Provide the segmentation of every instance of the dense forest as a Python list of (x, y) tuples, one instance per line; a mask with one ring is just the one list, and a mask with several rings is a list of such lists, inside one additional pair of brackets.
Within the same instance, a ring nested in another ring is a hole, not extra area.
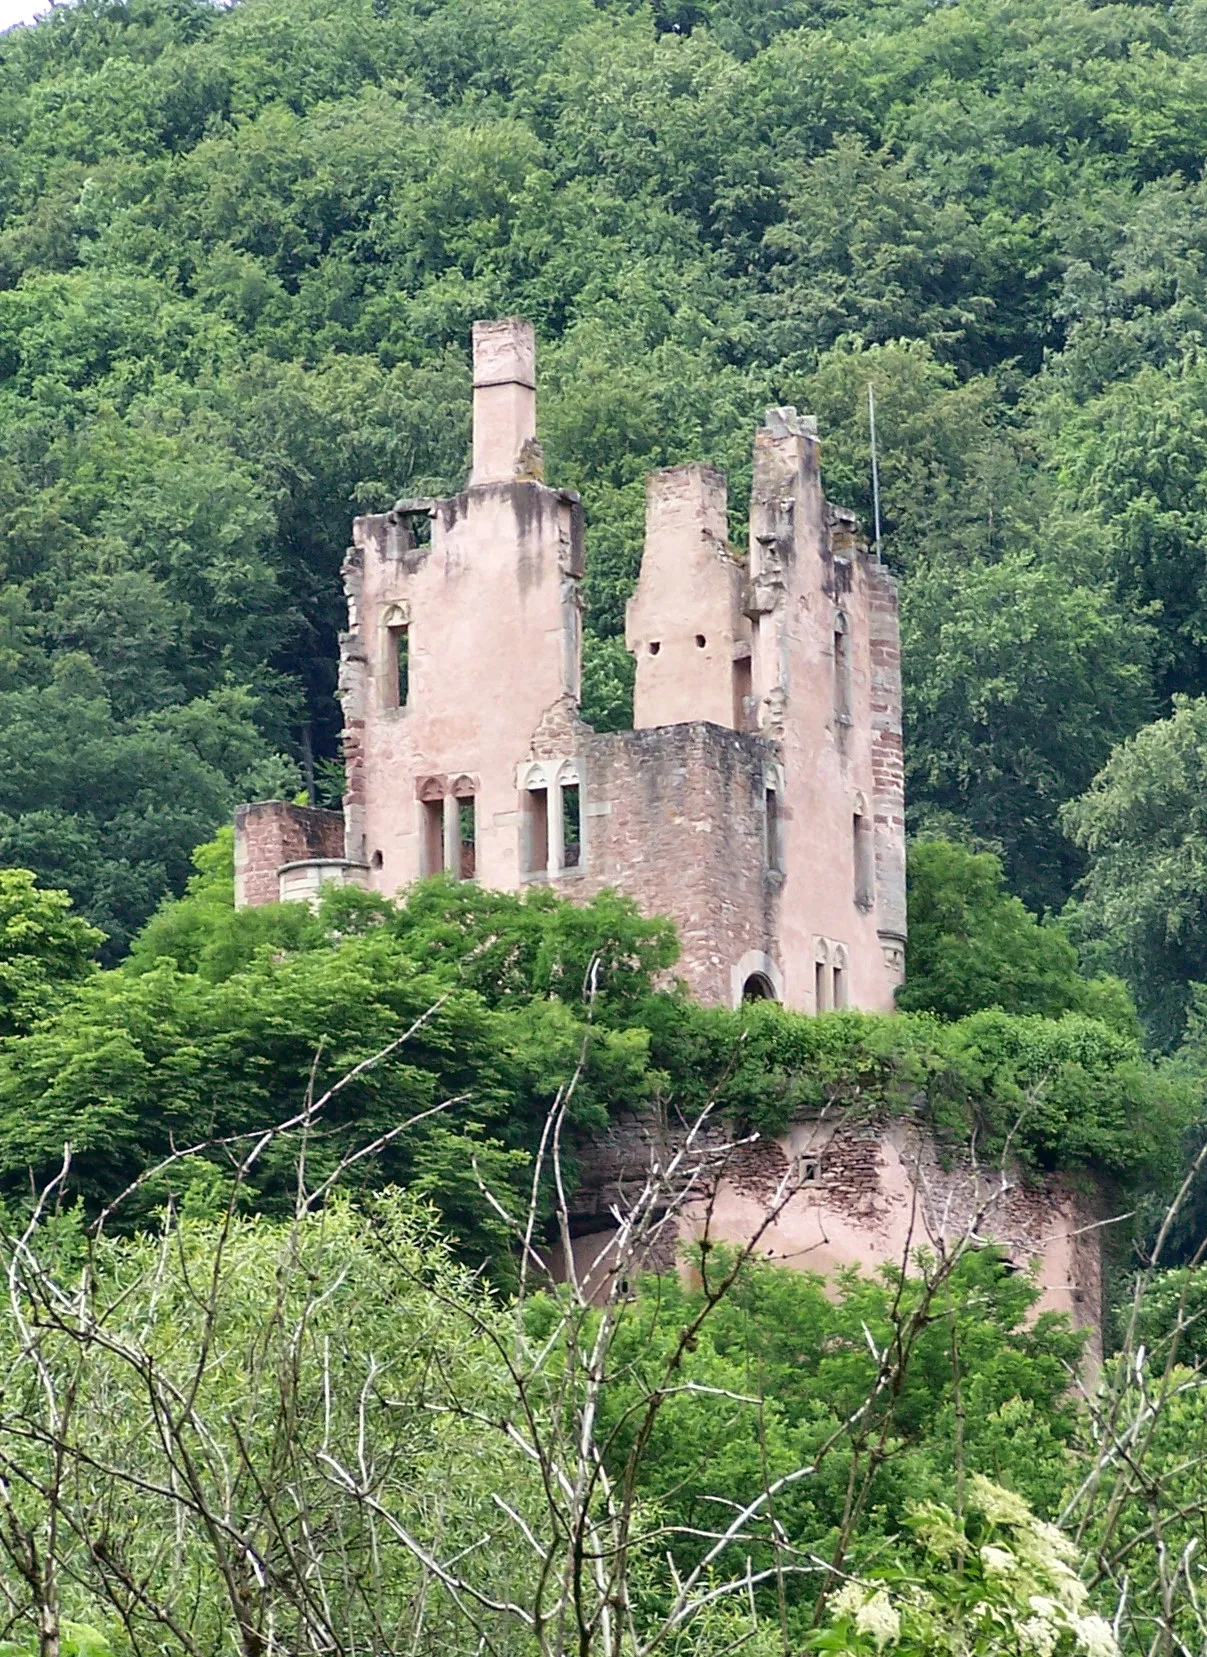
[[(1207, 1288), (1207, 253), (1207, 0), (233, 0), (77, 0), (0, 37), (0, 1657), (427, 1657), (884, 1657), (1188, 1657), (1207, 1648)], [(871, 517), (867, 387), (875, 390), (885, 557), (901, 581), (910, 844), (908, 976), (893, 1016), (699, 1007), (674, 983), (674, 928), (612, 893), (581, 906), (435, 879), (392, 901), (347, 888), (305, 905), (234, 911), (231, 810), (239, 799), (341, 796), (336, 647), (350, 516), (465, 479), (472, 319), (514, 312), (536, 324), (547, 475), (584, 495), (589, 533), (583, 711), (601, 729), (624, 728), (632, 694), (622, 615), (640, 555), (645, 471), (697, 458), (727, 469), (734, 544), (743, 544), (751, 432), (765, 405), (792, 403), (818, 417), (827, 494)], [(1074, 1190), (1104, 1216), (1103, 1363), (973, 1211), (894, 1268), (829, 1281), (700, 1234), (675, 1273), (646, 1274), (686, 1203), (682, 1162), (729, 1136), (742, 1147), (818, 1114), (923, 1128), (941, 1163)], [(585, 1146), (621, 1119), (679, 1123), (681, 1148), (620, 1216), (605, 1289), (580, 1282), (567, 1202)]]
[(342, 607), (337, 572), (352, 513), (462, 481), (468, 439), (468, 330), (473, 317), (519, 311), (539, 329), (548, 475), (584, 492), (590, 532), (587, 712), (604, 726), (626, 719), (622, 610), (639, 552), (643, 471), (701, 456), (728, 468), (738, 537), (751, 430), (764, 404), (791, 401), (819, 416), (830, 496), (869, 511), (866, 384), (878, 395), (886, 555), (902, 578), (912, 825), (996, 851), (1024, 901), (1053, 915), (1076, 898), (1076, 937), (1098, 965), (1126, 973), (1158, 1040), (1176, 1041), (1193, 981), (1207, 977), (1201, 859), (1207, 633), (1204, 157), (1207, 152), (1207, 12), (1194, 0), (1169, 5), (907, 0), (240, 0), (83, 0), (0, 40), (0, 504), (4, 569), (0, 703), (0, 857), (67, 888), (118, 957), (238, 796), (295, 790), (316, 761), (320, 792), (339, 794), (334, 638)]

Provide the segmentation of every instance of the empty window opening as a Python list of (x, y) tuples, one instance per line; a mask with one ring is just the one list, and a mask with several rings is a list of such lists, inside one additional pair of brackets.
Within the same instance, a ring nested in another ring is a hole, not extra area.
[(410, 685), (409, 680), (409, 628), (404, 625), (392, 625), (387, 629), (388, 649), (388, 658), (386, 692), (387, 706), (402, 708), (408, 706)]
[(819, 1013), (830, 1009), (829, 990), (829, 973), (828, 964), (818, 961), (815, 965), (815, 1011)]
[(422, 819), (422, 871), (425, 876), (435, 875), (444, 869), (444, 805), (442, 799), (421, 801)]
[(579, 868), (581, 861), (581, 804), (580, 789), (577, 784), (563, 786), (561, 792), (563, 832), (563, 868)]
[(777, 791), (769, 787), (765, 792), (765, 862), (768, 869), (774, 871), (781, 871), (781, 827)]
[(734, 661), (733, 666), (733, 691), (734, 699), (733, 720), (734, 728), (740, 731), (748, 730), (750, 723), (750, 701), (752, 697), (752, 659), (748, 656)]
[(371, 864), (375, 870), (383, 868), (383, 853), (379, 850), (375, 850), (372, 855)]
[(548, 864), (549, 840), (548, 791), (543, 788), (527, 790), (525, 804), (526, 871), (530, 874), (546, 873)]
[(850, 657), (848, 624), (844, 615), (837, 618), (834, 634), (834, 702), (836, 718), (842, 723), (850, 723)]
[(473, 796), (460, 798), (457, 802), (457, 812), (459, 847), (459, 878), (472, 881), (476, 876), (476, 802)]
[(818, 1183), (820, 1179), (820, 1167), (818, 1159), (814, 1157), (805, 1157), (800, 1160), (800, 1180), (802, 1184), (809, 1184)]
[(765, 974), (756, 972), (748, 976), (743, 986), (742, 995), (742, 1002), (773, 1001), (777, 999), (774, 988), (769, 978)]
[(651, 641), (648, 645), (648, 653), (653, 656), (658, 654), (661, 648), (660, 641)]
[(833, 969), (833, 989), (832, 1004), (835, 1009), (845, 1008), (847, 1004), (846, 973), (843, 967), (835, 965)]
[(696, 646), (701, 649), (705, 648), (707, 642), (705, 634), (697, 633), (695, 637)]

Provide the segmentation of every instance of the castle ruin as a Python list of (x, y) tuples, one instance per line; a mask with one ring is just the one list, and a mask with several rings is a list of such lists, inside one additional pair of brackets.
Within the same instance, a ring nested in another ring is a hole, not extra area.
[(502, 890), (543, 882), (576, 899), (611, 886), (678, 924), (681, 976), (701, 1001), (728, 1004), (765, 996), (806, 1012), (845, 1006), (889, 1011), (903, 971), (906, 912), (900, 681), (896, 585), (859, 538), (854, 516), (823, 498), (815, 423), (790, 408), (771, 409), (755, 436), (749, 548), (745, 558), (728, 542), (726, 477), (698, 462), (650, 474), (641, 575), (627, 611), (626, 643), (636, 662), (634, 730), (599, 735), (579, 718), (585, 529), (578, 495), (546, 485), (536, 429), (535, 346), (530, 323), (511, 318), (474, 324), (473, 457), (467, 488), (454, 498), (400, 500), (391, 512), (359, 518), (343, 571), (349, 609), (340, 670), (347, 786), (343, 815), (274, 803), (241, 807), (237, 819), (237, 903), (310, 898), (325, 880), (352, 881), (388, 895), (440, 870)]
[[(529, 323), (513, 319), (474, 324), (473, 465), (465, 491), (448, 499), (401, 499), (391, 512), (359, 518), (343, 569), (349, 611), (339, 665), (347, 784), (343, 814), (265, 801), (236, 812), (236, 903), (314, 898), (324, 881), (352, 882), (389, 896), (439, 871), (503, 890), (544, 883), (577, 900), (612, 886), (678, 926), (681, 976), (699, 1000), (722, 1005), (768, 997), (807, 1013), (847, 1006), (889, 1012), (903, 974), (906, 916), (900, 672), (896, 585), (860, 540), (854, 516), (823, 498), (815, 422), (790, 408), (771, 409), (755, 436), (748, 554), (729, 545), (725, 475), (699, 462), (650, 474), (641, 576), (627, 610), (626, 643), (636, 662), (634, 730), (597, 734), (579, 717), (584, 518), (577, 494), (546, 485), (536, 427), (534, 337)], [(725, 1172), (699, 1224), (734, 1242), (753, 1236), (785, 1168), (797, 1168), (802, 1185), (765, 1234), (765, 1253), (811, 1271), (903, 1261), (916, 1246), (937, 1247), (985, 1198), (985, 1175), (942, 1165), (925, 1131), (900, 1124), (822, 1118), (761, 1144)], [(1082, 1197), (1057, 1179), (1029, 1187), (992, 1173), (995, 1236), (1019, 1266), (1038, 1260), (1044, 1305), (1096, 1326), (1102, 1286), (1097, 1234)], [(575, 1202), (573, 1252), (581, 1270), (607, 1257), (617, 1203), (658, 1151), (665, 1124), (617, 1121), (587, 1156)]]

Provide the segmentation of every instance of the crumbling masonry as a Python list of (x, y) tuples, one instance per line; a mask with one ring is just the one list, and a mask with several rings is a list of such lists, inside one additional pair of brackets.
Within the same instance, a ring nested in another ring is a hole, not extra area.
[[(391, 512), (357, 519), (344, 571), (349, 612), (340, 669), (347, 784), (343, 815), (270, 802), (240, 807), (236, 821), (237, 903), (313, 898), (324, 881), (354, 882), (389, 895), (438, 870), (504, 890), (545, 883), (576, 899), (613, 886), (678, 924), (681, 974), (702, 1001), (725, 1004), (766, 996), (807, 1012), (841, 1006), (890, 1011), (903, 969), (906, 920), (900, 681), (896, 586), (860, 540), (854, 517), (823, 499), (815, 423), (790, 408), (771, 409), (755, 436), (749, 548), (744, 558), (728, 544), (725, 476), (700, 462), (651, 474), (641, 575), (627, 612), (626, 641), (636, 663), (634, 730), (598, 735), (579, 718), (584, 521), (577, 495), (545, 485), (537, 435), (533, 330), (514, 319), (474, 325), (473, 471), (455, 498), (400, 500)], [(765, 1239), (768, 1253), (811, 1270), (900, 1260), (920, 1242), (938, 1246), (949, 1219), (973, 1208), (973, 1196), (901, 1127), (803, 1122), (723, 1179), (707, 1218), (714, 1234), (740, 1241), (752, 1234), (782, 1165), (799, 1164), (807, 1178)], [(1017, 1261), (1042, 1260), (1044, 1303), (1095, 1323), (1099, 1301), (1097, 1251), (1075, 1194), (1055, 1186), (1015, 1192), (1000, 1211), (998, 1235)], [(611, 1210), (655, 1151), (654, 1123), (617, 1124), (588, 1157), (575, 1207), (575, 1257), (606, 1258)]]
[(270, 803), (242, 807), (237, 820), (237, 901), (248, 904), (311, 896), (324, 880), (353, 881), (389, 894), (442, 869), (502, 890), (543, 882), (576, 899), (613, 886), (679, 926), (682, 977), (703, 1001), (727, 1003), (762, 995), (808, 1011), (848, 1005), (888, 1011), (902, 974), (905, 930), (903, 782), (896, 586), (859, 539), (853, 515), (824, 501), (815, 423), (790, 408), (772, 409), (756, 434), (748, 556), (729, 546), (725, 476), (699, 462), (650, 474), (642, 574), (627, 611), (626, 642), (636, 661), (634, 731), (597, 735), (579, 717), (584, 526), (578, 495), (545, 485), (536, 428), (534, 341), (530, 324), (511, 319), (474, 324), (473, 466), (466, 490), (447, 500), (400, 500), (392, 512), (357, 519), (344, 573), (349, 611), (340, 672), (347, 782), (342, 828), (337, 815)]

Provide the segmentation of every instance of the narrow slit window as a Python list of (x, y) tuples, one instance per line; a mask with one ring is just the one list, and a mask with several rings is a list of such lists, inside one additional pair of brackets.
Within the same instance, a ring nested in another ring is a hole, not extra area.
[(423, 842), (422, 868), (425, 877), (441, 873), (445, 867), (444, 856), (444, 805), (442, 799), (421, 801)]
[(402, 709), (408, 705), (410, 688), (409, 629), (406, 625), (392, 625), (387, 629), (388, 653), (386, 696), (388, 706)]
[(526, 867), (528, 874), (537, 874), (546, 872), (548, 864), (549, 840), (548, 792), (545, 788), (527, 790), (525, 803)]
[(845, 615), (837, 618), (834, 634), (834, 697), (835, 715), (840, 723), (850, 723), (850, 645), (848, 625)]
[(846, 995), (846, 973), (843, 967), (836, 964), (833, 968), (833, 1008), (838, 1009), (845, 1008), (847, 1004)]
[(580, 789), (578, 784), (570, 784), (562, 787), (563, 841), (563, 868), (579, 868), (581, 861), (581, 812)]
[(819, 1013), (829, 1009), (828, 984), (828, 965), (823, 962), (816, 962), (815, 967), (815, 1011)]
[(765, 792), (765, 860), (767, 868), (772, 871), (781, 871), (780, 835), (780, 818), (777, 791), (769, 787)]
[(463, 881), (476, 879), (476, 803), (474, 795), (458, 799), (457, 803), (459, 836), (459, 876)]
[(752, 665), (750, 656), (735, 660), (733, 667), (733, 689), (734, 699), (733, 722), (735, 730), (744, 731), (749, 728), (749, 702), (752, 695)]
[(854, 900), (857, 907), (865, 911), (870, 910), (874, 905), (874, 852), (871, 825), (863, 814), (856, 812), (853, 817), (852, 842), (853, 846)]

